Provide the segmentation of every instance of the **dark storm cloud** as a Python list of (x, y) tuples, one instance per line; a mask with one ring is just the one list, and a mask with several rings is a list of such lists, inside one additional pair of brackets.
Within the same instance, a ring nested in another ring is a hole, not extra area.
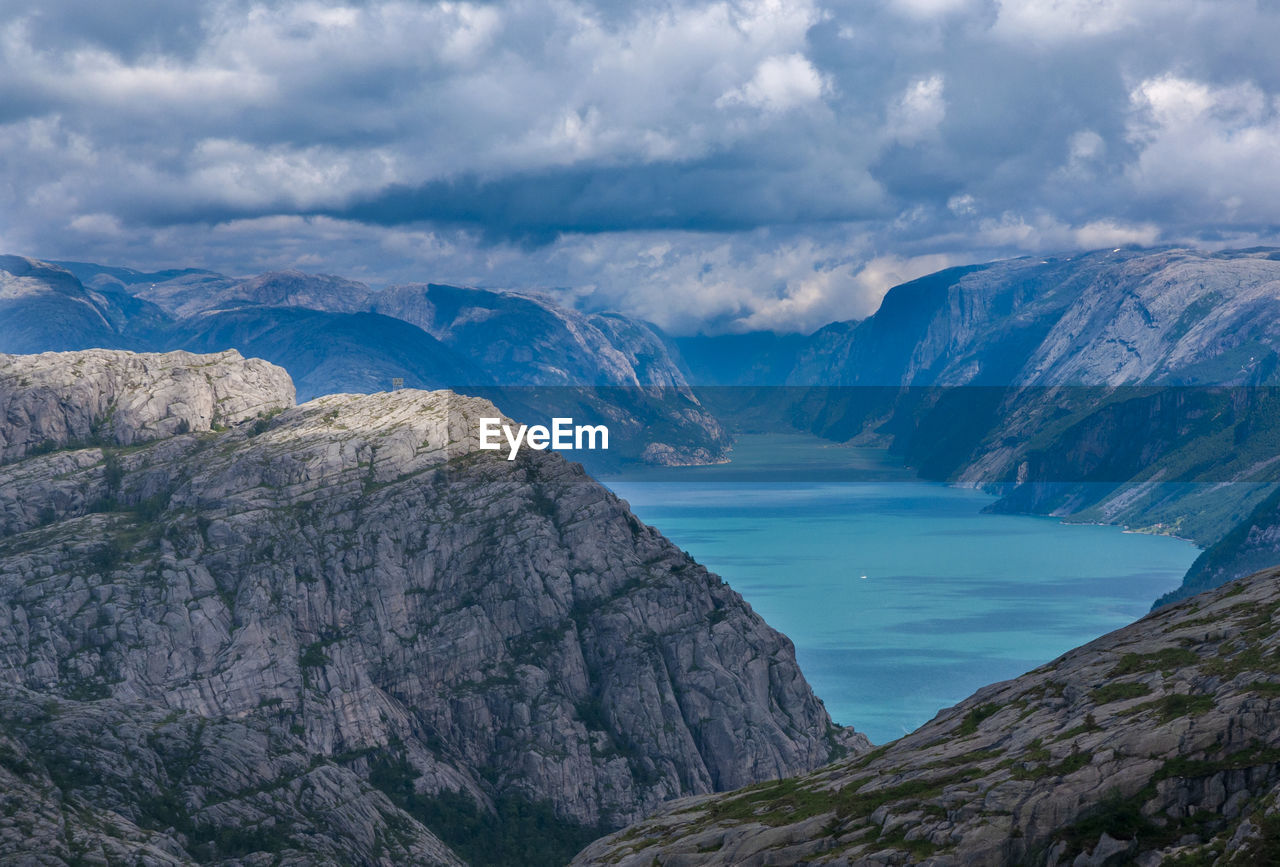
[(736, 232), (766, 225), (850, 221), (890, 215), (879, 206), (871, 183), (862, 189), (828, 185), (812, 174), (783, 167), (772, 173), (763, 172), (756, 160), (727, 154), (691, 163), (610, 167), (586, 166), (506, 176), (487, 181), (471, 176), (413, 187), (395, 186), (370, 198), (326, 213), (331, 217), (381, 225), (426, 222), (470, 228), (492, 240), (546, 245), (565, 232), (590, 234), (665, 229), (704, 232)]
[(192, 263), (239, 272), (290, 264), (364, 277), (571, 287), (584, 303), (624, 307), (674, 327), (805, 327), (870, 311), (887, 284), (951, 262), (1050, 248), (1160, 242), (1250, 243), (1274, 241), (1280, 215), (1280, 114), (1280, 8), (1252, 0), (892, 0), (852, 3), (789, 0), (611, 3), (558, 0), (469, 3), (404, 0), (171, 3), (0, 2), (0, 243), (16, 252), (70, 258), (98, 257), (143, 267)]

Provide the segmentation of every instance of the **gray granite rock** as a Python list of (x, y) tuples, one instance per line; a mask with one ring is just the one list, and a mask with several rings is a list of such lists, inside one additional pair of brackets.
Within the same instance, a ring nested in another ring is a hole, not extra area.
[(575, 865), (623, 865), (909, 864), (952, 865), (1155, 863), (1179, 855), (1196, 864), (1267, 863), (1280, 839), (1276, 813), (1280, 791), (1280, 685), (1280, 570), (1270, 570), (1159, 611), (1014, 680), (986, 687), (915, 732), (864, 756), (835, 763), (810, 775), (670, 804), (653, 817), (586, 848)]
[[(110, 707), (249, 726), (286, 755), (330, 769), (307, 784), (371, 817), (384, 807), (360, 794), (375, 761), (407, 762), (417, 792), (466, 791), (483, 807), (498, 793), (549, 802), (562, 821), (616, 826), (641, 817), (669, 798), (721, 790), (809, 770), (844, 751), (866, 749), (863, 736), (835, 727), (796, 666), (793, 647), (726, 585), (633, 516), (625, 504), (557, 454), (524, 450), (514, 462), (477, 449), (478, 417), (501, 414), (487, 402), (442, 391), (328, 396), (268, 417), (257, 413), (290, 397), (279, 369), (234, 356), (138, 356), (92, 352), (5, 359), (3, 395), (20, 420), (5, 431), (13, 461), (0, 471), (0, 682), (86, 715)], [(33, 808), (31, 827), (69, 846), (77, 834), (107, 846), (68, 804), (96, 796), (54, 782)], [(215, 776), (252, 763), (252, 779), (285, 783), (279, 768), (229, 749)], [(30, 454), (45, 439), (74, 444), (89, 430), (110, 431), (105, 444)], [(338, 823), (333, 840), (304, 851), (362, 853)], [(198, 811), (202, 795), (175, 783), (174, 795)], [(136, 825), (137, 804), (121, 793), (117, 812)], [(192, 418), (188, 432), (163, 436), (174, 418)], [(220, 827), (239, 827), (231, 807), (219, 806)], [(105, 725), (82, 740), (103, 751)], [(225, 423), (244, 420), (226, 430), (211, 430), (214, 406)], [(19, 742), (60, 756), (70, 746)]]
[(293, 406), (295, 392), (286, 371), (257, 359), (244, 360), (235, 350), (200, 356), (184, 352), (141, 354), (117, 350), (85, 350), (29, 356), (0, 355), (0, 462), (12, 461), (35, 451), (48, 451), (78, 444), (128, 446), (181, 432), (210, 431)]

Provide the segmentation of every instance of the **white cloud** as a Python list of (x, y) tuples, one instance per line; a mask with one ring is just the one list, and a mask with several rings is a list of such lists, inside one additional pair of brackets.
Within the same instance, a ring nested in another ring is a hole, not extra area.
[(998, 0), (998, 16), (994, 28), (997, 34), (1011, 38), (1056, 41), (1075, 38), (1100, 36), (1135, 26), (1145, 18), (1162, 11), (1160, 4), (1168, 5), (1180, 4), (1180, 0)]
[(1140, 195), (1178, 201), (1185, 208), (1198, 210), (1204, 219), (1276, 221), (1280, 188), (1280, 96), (1267, 92), (1249, 80), (1219, 87), (1173, 74), (1142, 80), (1130, 93), (1132, 112), (1128, 127), (1129, 142), (1140, 151), (1137, 160), (1128, 167), (1128, 178)]
[(1071, 164), (1078, 165), (1091, 161), (1099, 159), (1105, 155), (1106, 149), (1105, 140), (1095, 131), (1086, 129), (1074, 133), (1069, 139), (1069, 159)]
[(396, 157), (376, 150), (350, 153), (323, 147), (292, 148), (280, 145), (263, 148), (232, 139), (209, 138), (196, 143), (190, 155), (187, 176), (183, 182), (198, 200), (246, 209), (283, 205), (296, 208), (310, 208), (336, 205), (354, 193), (382, 186), (398, 178)]
[[(17, 252), (150, 266), (192, 264), (239, 273), (300, 263), (373, 281), (414, 278), (513, 286), (552, 286), (677, 327), (813, 326), (828, 318), (864, 315), (887, 283), (931, 264), (1051, 249), (1226, 237), (1267, 244), (1280, 220), (1280, 125), (1274, 59), (1280, 16), (1252, 0), (900, 0), (838, 4), (825, 0), (496, 0), (234, 0), (173, 6), (174, 23), (155, 4), (121, 0), (103, 17), (76, 0), (43, 0), (0, 20), (0, 165), (0, 236)], [(314, 217), (388, 190), (440, 181), (469, 191), (434, 225), (412, 203), (373, 214), (388, 226)]]
[(947, 205), (949, 211), (958, 216), (972, 216), (977, 213), (976, 202), (975, 198), (969, 194), (959, 194), (948, 198)]
[(973, 5), (973, 0), (890, 0), (891, 6), (896, 10), (912, 18), (923, 19), (939, 18), (954, 14), (960, 11), (970, 9)]
[(730, 106), (736, 104), (743, 104), (773, 112), (781, 112), (819, 100), (824, 92), (829, 89), (829, 84), (811, 63), (801, 54), (794, 53), (784, 56), (769, 57), (761, 62), (751, 80), (741, 87), (727, 92), (715, 102), (719, 106)]
[(99, 213), (79, 215), (70, 221), (69, 228), (75, 232), (87, 235), (110, 238), (118, 238), (123, 237), (124, 231), (118, 219), (114, 215)]
[(978, 236), (981, 243), (994, 248), (1009, 248), (1030, 252), (1053, 250), (1091, 249), (1132, 244), (1149, 245), (1162, 241), (1162, 230), (1152, 222), (1132, 223), (1114, 219), (1103, 219), (1076, 225), (1061, 221), (1047, 212), (1040, 211), (1030, 215), (1008, 212), (997, 218), (989, 218), (981, 221)]
[(765, 329), (809, 331), (836, 319), (860, 318), (875, 310), (883, 287), (858, 277), (865, 260), (860, 241), (840, 233), (825, 239), (780, 237), (760, 231), (734, 237), (681, 233), (571, 237), (561, 241), (548, 264), (559, 267), (562, 281), (571, 285), (591, 285), (590, 305), (618, 309), (646, 318), (675, 333), (687, 333), (709, 324), (714, 332)]
[(1073, 230), (1074, 246), (1084, 249), (1090, 249), (1113, 246), (1136, 245), (1153, 245), (1160, 239), (1161, 232), (1158, 226), (1151, 223), (1127, 224), (1108, 219), (1088, 223)]
[(905, 143), (915, 142), (934, 134), (946, 116), (946, 103), (944, 95), (944, 77), (938, 73), (911, 83), (888, 108), (887, 133), (892, 138)]

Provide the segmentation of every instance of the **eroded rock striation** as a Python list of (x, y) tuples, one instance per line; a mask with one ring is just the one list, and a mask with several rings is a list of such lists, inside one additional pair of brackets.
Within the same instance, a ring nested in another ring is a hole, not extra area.
[(294, 388), (286, 371), (258, 359), (245, 360), (234, 349), (203, 357), (188, 353), (140, 354), (117, 350), (88, 350), (30, 356), (0, 355), (0, 462), (11, 461), (35, 451), (49, 451), (79, 444), (127, 446), (181, 432), (208, 431), (217, 426), (224, 427), (289, 407), (294, 404)]
[(1280, 636), (1275, 625), (1280, 609), (1280, 570), (1270, 570), (1164, 609), (1014, 680), (984, 688), (915, 732), (859, 758), (835, 763), (810, 775), (749, 787), (733, 794), (685, 799), (668, 806), (656, 816), (588, 847), (574, 864), (658, 865), (875, 864), (996, 865), (1010, 864), (1093, 865), (1120, 863), (1271, 864), (1280, 842)]
[[(148, 410), (127, 412), (133, 392), (110, 377), (67, 376), (38, 404), (97, 432), (136, 417), (112, 445), (30, 451), (31, 442), (78, 443), (78, 427), (57, 440), (48, 425), (5, 441), (25, 444), (28, 456), (0, 468), (0, 646), (0, 731), (31, 795), (43, 836), (69, 848), (112, 846), (80, 811), (110, 809), (114, 829), (149, 834), (175, 858), (218, 859), (264, 851), (319, 858), (431, 861), (433, 833), (451, 840), (432, 798), (459, 793), (484, 812), (502, 798), (547, 805), (557, 821), (577, 828), (618, 827), (675, 796), (726, 789), (811, 769), (866, 740), (834, 726), (799, 671), (790, 642), (767, 626), (734, 591), (633, 516), (625, 504), (557, 454), (525, 450), (514, 462), (476, 448), (479, 416), (500, 414), (490, 403), (441, 391), (330, 396), (272, 414), (269, 398), (288, 398), (281, 370), (230, 355), (133, 357), (86, 353), (107, 371), (147, 370)], [(161, 425), (203, 394), (205, 365), (234, 368), (264, 387), (221, 414), (228, 430), (193, 424), (181, 434)], [(137, 785), (92, 781), (111, 774), (112, 716), (138, 708), (134, 759), (149, 769)], [(56, 378), (50, 371), (82, 356), (7, 357), (4, 382)], [(341, 801), (396, 839), (344, 841), (348, 825), (324, 818)], [(208, 772), (181, 773), (156, 752), (166, 732), (191, 739), (187, 753)], [(91, 719), (75, 746), (57, 734), (66, 715)], [(180, 810), (168, 823), (147, 806), (158, 791)], [(289, 792), (304, 813), (277, 813), (271, 799)], [(12, 405), (29, 405), (31, 393), (14, 384), (6, 393)], [(217, 744), (190, 731), (202, 722), (221, 734)], [(211, 809), (233, 794), (252, 806)], [(0, 848), (22, 852), (21, 836), (7, 835)], [(312, 808), (300, 792), (328, 786)], [(374, 787), (395, 797), (393, 815)], [(43, 723), (22, 707), (40, 705)]]
[(298, 740), (270, 720), (211, 718), (133, 701), (73, 701), (5, 686), (0, 688), (0, 853), (7, 864), (38, 856), (43, 864), (80, 863), (175, 865), (240, 859), (290, 865), (367, 863), (459, 865), (463, 863), (420, 823), (407, 818), (384, 794), (351, 769), (330, 761), (314, 761)]

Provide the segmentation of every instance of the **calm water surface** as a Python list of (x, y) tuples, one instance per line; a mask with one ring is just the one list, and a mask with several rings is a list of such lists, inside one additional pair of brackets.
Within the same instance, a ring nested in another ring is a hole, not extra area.
[(604, 481), (641, 517), (738, 590), (769, 623), (793, 639), (802, 669), (836, 721), (852, 725), (879, 743), (904, 735), (985, 684), (1013, 677), (1145, 614), (1156, 597), (1176, 586), (1200, 550), (1188, 542), (1101, 526), (1063, 524), (1055, 519), (981, 514), (994, 498), (981, 492), (916, 481), (879, 450), (840, 447), (806, 436), (761, 435), (740, 438), (731, 465), (653, 471)]

